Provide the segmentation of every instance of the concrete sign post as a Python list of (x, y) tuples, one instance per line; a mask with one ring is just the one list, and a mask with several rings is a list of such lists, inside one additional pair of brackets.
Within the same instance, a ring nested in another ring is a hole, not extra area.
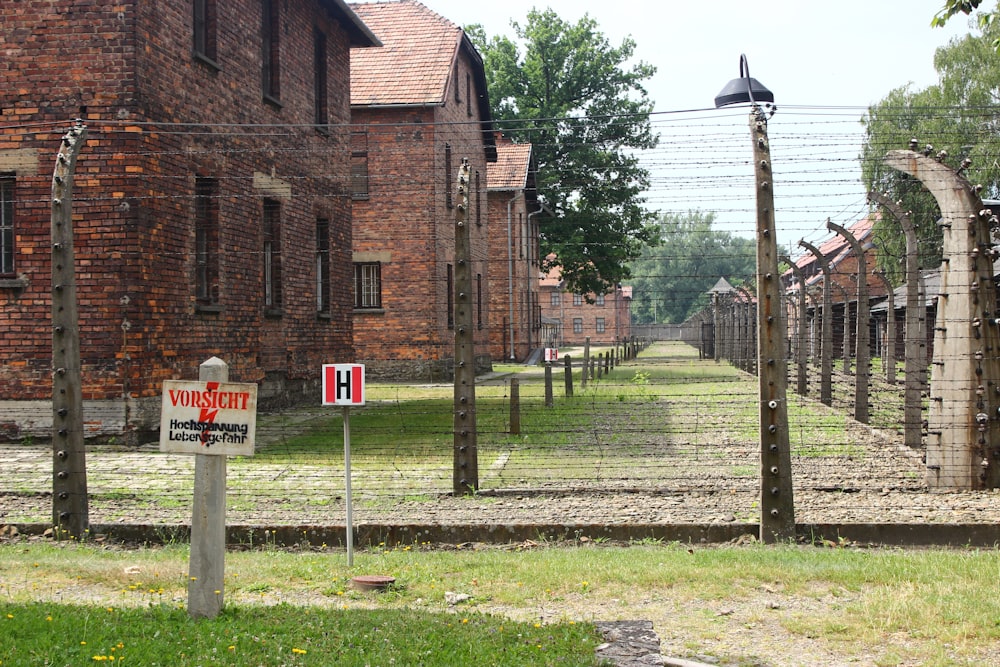
[(160, 452), (196, 455), (188, 589), (189, 616), (213, 618), (222, 610), (224, 594), (226, 455), (252, 455), (254, 450), (257, 395), (257, 384), (228, 383), (228, 365), (220, 359), (213, 357), (199, 366), (199, 381), (167, 381), (163, 382), (160, 437)]
[(353, 566), (353, 519), (352, 500), (349, 410), (351, 406), (363, 406), (365, 402), (365, 366), (356, 364), (325, 364), (322, 369), (322, 405), (339, 405), (343, 407), (343, 417), (346, 521), (345, 532), (348, 566)]

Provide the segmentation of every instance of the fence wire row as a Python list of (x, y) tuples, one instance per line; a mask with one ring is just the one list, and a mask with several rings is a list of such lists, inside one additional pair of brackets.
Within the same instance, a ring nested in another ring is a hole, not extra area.
[[(677, 342), (656, 344), (581, 387), (579, 368), (574, 369), (572, 395), (567, 394), (563, 363), (554, 366), (554, 404), (546, 406), (542, 367), (500, 366), (477, 384), (478, 486), (473, 496), (452, 497), (454, 449), (452, 385), (369, 384), (367, 405), (351, 411), (352, 480), (355, 520), (360, 523), (671, 523), (754, 522), (759, 518), (760, 466), (756, 378), (725, 363), (699, 359), (696, 348)], [(990, 491), (944, 493), (927, 491), (921, 452), (902, 446), (903, 388), (872, 377), (872, 424), (863, 426), (850, 418), (853, 376), (840, 373), (833, 406), (788, 392), (796, 519), (802, 523), (983, 523), (995, 521), (1000, 495)], [(336, 409), (312, 406), (259, 416), (255, 455), (228, 460), (227, 512), (230, 523), (254, 525), (344, 525), (345, 489), (342, 413)], [(133, 451), (111, 446), (91, 447), (87, 454), (90, 520), (95, 523), (183, 524), (190, 521), (194, 476), (193, 457), (161, 454), (153, 442)], [(0, 446), (6, 473), (0, 487), (0, 523), (45, 523), (51, 519), (52, 452), (43, 444), (19, 443)], [(520, 433), (511, 433), (511, 379), (518, 378)]]

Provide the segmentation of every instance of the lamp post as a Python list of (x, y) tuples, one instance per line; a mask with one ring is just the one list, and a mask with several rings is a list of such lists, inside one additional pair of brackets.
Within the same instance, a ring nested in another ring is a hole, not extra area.
[(750, 104), (749, 124), (751, 132), (755, 170), (757, 212), (756, 233), (757, 238), (756, 277), (757, 311), (757, 369), (759, 384), (759, 413), (761, 460), (761, 507), (760, 538), (762, 542), (775, 542), (795, 538), (795, 527), (786, 395), (787, 385), (785, 352), (786, 328), (781, 298), (775, 225), (772, 174), (767, 128), (767, 116), (761, 102), (774, 114), (773, 93), (750, 76), (745, 54), (740, 56), (740, 77), (729, 82), (715, 99), (716, 108), (737, 104)]

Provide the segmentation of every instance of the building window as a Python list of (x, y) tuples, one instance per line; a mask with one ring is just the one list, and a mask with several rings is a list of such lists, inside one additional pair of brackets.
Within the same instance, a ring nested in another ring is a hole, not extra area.
[(354, 263), (355, 309), (382, 309), (381, 292), (381, 264), (377, 262), (371, 263)]
[(606, 328), (605, 325), (605, 318), (596, 318), (596, 333), (600, 334), (601, 333), (605, 333)]
[(264, 253), (264, 295), (265, 309), (280, 309), (282, 304), (281, 281), (280, 202), (272, 199), (265, 199), (263, 209)]
[(583, 318), (573, 318), (573, 332), (576, 334), (583, 334)]
[(465, 78), (466, 94), (466, 106), (467, 116), (472, 117), (472, 107), (471, 84), (471, 74), (467, 73)]
[(216, 304), (219, 300), (219, 237), (218, 182), (217, 178), (195, 177), (195, 285), (197, 301), (202, 304)]
[(582, 294), (575, 293), (573, 296), (573, 305), (576, 306), (582, 306), (583, 304), (583, 298)]
[(454, 207), (452, 191), (454, 185), (452, 182), (452, 150), (451, 145), (446, 143), (444, 152), (445, 166), (444, 173), (446, 200), (446, 205), (449, 209)]
[(477, 328), (482, 329), (484, 325), (483, 314), (483, 285), (482, 274), (477, 274), (476, 277), (477, 301)]
[(0, 178), (0, 276), (13, 277), (15, 273), (15, 240), (14, 215), (14, 191), (15, 179), (9, 178)]
[(329, 314), (331, 301), (330, 286), (330, 257), (329, 222), (325, 219), (316, 219), (316, 255), (315, 260), (316, 282), (316, 307), (318, 313)]
[(457, 104), (461, 102), (461, 96), (459, 84), (459, 64), (460, 63), (456, 62), (454, 68), (454, 73), (453, 77), (454, 85), (454, 100)]
[(325, 126), (329, 123), (328, 106), (328, 91), (327, 87), (328, 81), (327, 58), (327, 36), (321, 31), (315, 28), (314, 35), (314, 85), (315, 107), (315, 123), (319, 126)]
[(553, 291), (550, 296), (550, 306), (560, 306), (561, 300), (561, 296), (559, 292)]
[(217, 26), (216, 0), (193, 0), (193, 49), (195, 56), (214, 63), (217, 58), (217, 44), (216, 40)]
[(279, 38), (280, 34), (280, 15), (279, 0), (261, 0), (262, 18), (262, 72), (264, 97), (272, 101), (280, 100)]
[(369, 195), (368, 145), (368, 135), (366, 130), (351, 132), (351, 194), (354, 199), (366, 199)]
[(476, 171), (474, 180), (475, 186), (474, 192), (475, 200), (475, 221), (477, 225), (482, 225), (482, 213), (481, 198), (480, 194), (481, 190), (481, 179), (479, 170)]
[(596, 295), (595, 304), (597, 306), (602, 306), (602, 308), (605, 304), (605, 296), (602, 294), (598, 295)]
[(447, 321), (447, 327), (452, 330), (455, 324), (454, 311), (455, 307), (454, 296), (454, 270), (452, 264), (446, 265), (446, 283)]

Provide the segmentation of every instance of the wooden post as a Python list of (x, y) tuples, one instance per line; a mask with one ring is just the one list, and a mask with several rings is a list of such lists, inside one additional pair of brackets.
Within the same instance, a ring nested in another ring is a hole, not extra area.
[(75, 540), (84, 540), (89, 530), (89, 513), (83, 420), (82, 382), (78, 304), (76, 290), (74, 244), (72, 220), (72, 195), (75, 163), (87, 136), (87, 129), (79, 123), (62, 138), (52, 179), (51, 228), (52, 330), (53, 489), (52, 500), (52, 519), (57, 538), (67, 534)]
[[(188, 588), (188, 610), (190, 616), (212, 618), (218, 615), (224, 604), (224, 572), (226, 537), (226, 479), (227, 457), (222, 455), (195, 454), (195, 472)], [(199, 381), (228, 383), (228, 366), (220, 359), (214, 357), (199, 365)]]
[[(857, 306), (855, 318), (856, 329), (855, 340), (855, 351), (856, 369), (855, 373), (854, 418), (860, 423), (869, 423), (869, 390), (871, 374), (870, 363), (870, 328), (868, 278), (866, 251), (852, 233), (827, 219), (827, 228), (837, 233), (847, 241), (858, 261), (857, 276)], [(844, 308), (848, 307), (847, 299)]]
[(573, 387), (572, 364), (571, 356), (567, 354), (564, 355), (565, 373), (565, 377), (564, 381), (565, 387), (565, 397), (573, 397)]
[(474, 329), (473, 310), (474, 306), (471, 237), (468, 220), (470, 172), (469, 160), (464, 158), (458, 176), (455, 221), (454, 323), (455, 331), (453, 490), (456, 495), (463, 495), (475, 492), (478, 487), (477, 418), (476, 409)]
[(552, 374), (552, 361), (545, 361), (544, 368), (544, 401), (545, 407), (553, 407), (554, 403), (553, 395)]
[(832, 405), (832, 345), (833, 341), (832, 330), (832, 277), (829, 264), (818, 248), (801, 239), (798, 244), (813, 254), (820, 266), (824, 276), (823, 297), (820, 343), (820, 354), (821, 358), (820, 369), (821, 376), (820, 395), (820, 402), (828, 406)]
[(977, 190), (960, 174), (943, 163), (943, 154), (936, 159), (912, 150), (889, 151), (884, 160), (886, 164), (921, 181), (933, 194), (941, 211), (944, 242), (934, 342), (934, 363), (932, 371), (928, 437), (926, 450), (927, 482), (931, 487), (962, 489), (997, 488), (1000, 484), (1000, 395), (1000, 324), (993, 273), (991, 226), (999, 222), (993, 211), (984, 209)]
[(582, 366), (581, 385), (581, 390), (586, 388), (590, 373), (590, 338), (588, 335), (585, 340)]
[(510, 415), (509, 434), (514, 435), (519, 435), (521, 430), (520, 427), (520, 411), (519, 388), (519, 381), (516, 377), (511, 379), (510, 384)]

